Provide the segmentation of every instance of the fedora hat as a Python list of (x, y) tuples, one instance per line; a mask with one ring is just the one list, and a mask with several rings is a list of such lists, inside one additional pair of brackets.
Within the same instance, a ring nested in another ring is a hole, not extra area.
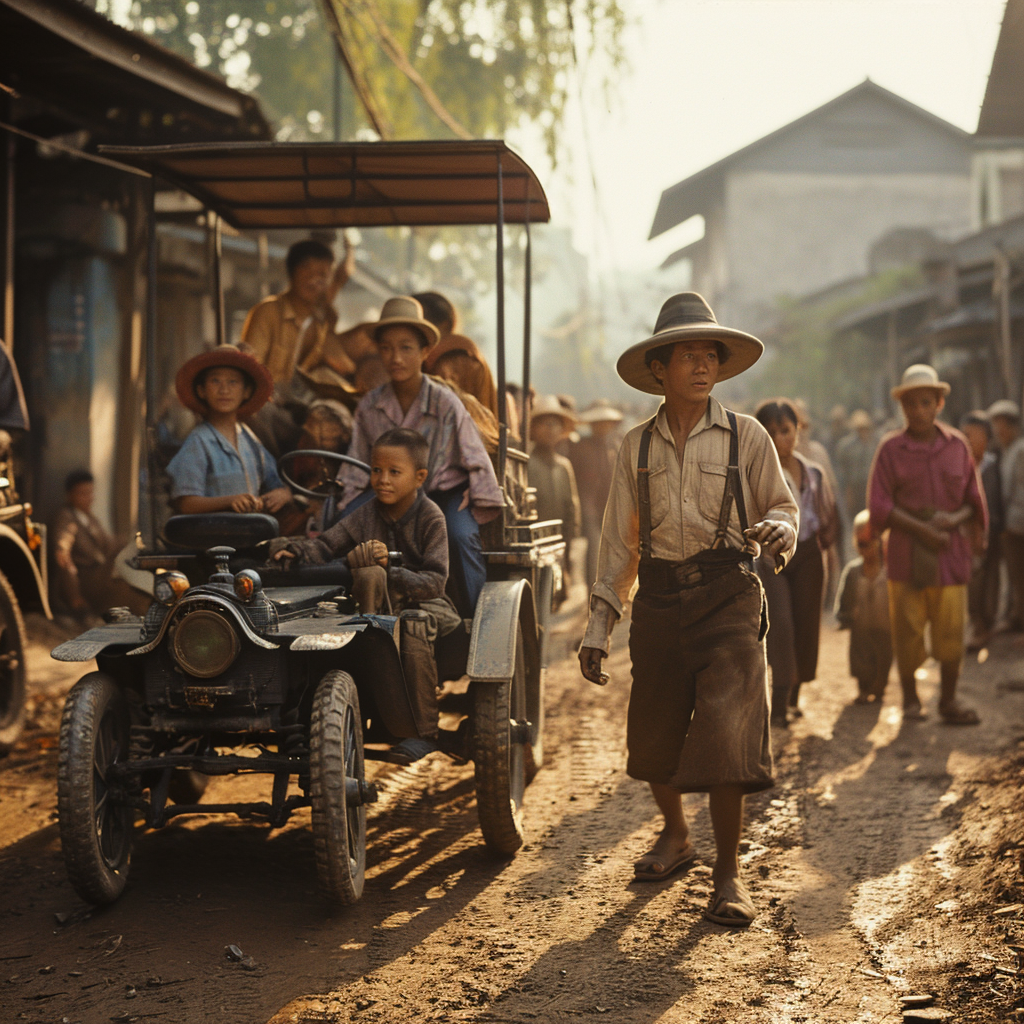
[(721, 342), (729, 353), (721, 367), (716, 381), (726, 380), (746, 370), (760, 358), (764, 349), (762, 342), (750, 334), (720, 325), (706, 300), (696, 292), (686, 292), (671, 297), (663, 304), (652, 336), (628, 348), (618, 359), (616, 369), (620, 377), (631, 386), (648, 394), (664, 395), (664, 389), (645, 362), (645, 355), (652, 349), (682, 341), (703, 340)]
[(904, 370), (900, 384), (891, 390), (891, 394), (894, 399), (899, 400), (903, 394), (918, 388), (928, 388), (936, 391), (945, 397), (950, 391), (950, 385), (940, 380), (936, 370), (928, 364), (913, 364)]
[(221, 345), (194, 357), (183, 364), (176, 375), (175, 382), (176, 393), (182, 404), (197, 414), (205, 416), (208, 410), (197, 394), (195, 388), (196, 378), (205, 370), (217, 367), (228, 367), (236, 369), (249, 377), (253, 386), (253, 395), (239, 407), (237, 414), (240, 419), (251, 417), (268, 401), (274, 390), (273, 380), (264, 366), (252, 356), (231, 345)]
[(428, 350), (440, 341), (440, 333), (437, 327), (425, 318), (420, 303), (412, 296), (396, 296), (389, 299), (384, 303), (379, 320), (370, 329), (375, 341), (379, 341), (380, 333), (389, 326), (401, 325), (411, 327), (419, 331), (427, 342)]
[(1019, 405), (1011, 400), (1007, 399), (999, 399), (994, 402), (988, 407), (987, 412), (988, 418), (998, 417), (1002, 417), (1016, 421), (1021, 420), (1021, 411)]
[(571, 431), (578, 422), (577, 417), (567, 410), (559, 401), (555, 395), (544, 394), (536, 397), (533, 402), (530, 414), (531, 422), (541, 417), (549, 415), (560, 417), (563, 421), (567, 431)]

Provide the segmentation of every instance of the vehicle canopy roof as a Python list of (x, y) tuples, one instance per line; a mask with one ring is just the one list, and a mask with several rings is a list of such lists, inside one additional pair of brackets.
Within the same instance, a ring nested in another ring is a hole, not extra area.
[(499, 217), (499, 181), (505, 223), (547, 222), (550, 215), (546, 196), (535, 174), (523, 160), (500, 140), (307, 143), (246, 142), (135, 147), (102, 146), (103, 153), (184, 189), (237, 229), (320, 228), (497, 224)]

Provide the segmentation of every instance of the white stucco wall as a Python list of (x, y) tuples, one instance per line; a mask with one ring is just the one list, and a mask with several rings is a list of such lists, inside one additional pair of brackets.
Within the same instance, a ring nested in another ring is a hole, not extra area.
[(728, 174), (726, 184), (726, 220), (724, 232), (728, 280), (719, 299), (722, 321), (754, 332), (765, 325), (765, 320), (780, 295), (801, 296), (867, 272), (869, 247), (892, 228), (927, 227), (940, 238), (951, 239), (969, 232), (971, 225), (971, 183), (968, 175), (934, 173), (816, 174), (752, 170)]

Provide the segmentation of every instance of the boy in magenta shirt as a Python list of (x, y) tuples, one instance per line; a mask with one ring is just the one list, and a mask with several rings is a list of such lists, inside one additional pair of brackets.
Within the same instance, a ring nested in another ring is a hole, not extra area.
[(917, 692), (915, 673), (927, 657), (924, 638), (926, 623), (931, 623), (931, 653), (941, 664), (940, 716), (947, 724), (978, 724), (978, 715), (955, 698), (963, 652), (967, 586), (972, 568), (971, 544), (962, 527), (971, 522), (982, 531), (987, 527), (987, 509), (967, 442), (958, 431), (936, 420), (950, 389), (930, 365), (910, 365), (892, 394), (902, 406), (907, 428), (884, 437), (873, 461), (868, 489), (871, 526), (879, 533), (888, 528), (887, 568), (892, 636), (902, 687), (905, 720), (925, 718)]

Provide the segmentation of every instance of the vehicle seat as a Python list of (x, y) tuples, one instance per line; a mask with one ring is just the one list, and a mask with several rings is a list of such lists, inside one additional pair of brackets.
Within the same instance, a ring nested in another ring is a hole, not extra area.
[(279, 535), (278, 522), (273, 516), (261, 513), (240, 513), (224, 512), (172, 516), (164, 526), (164, 536), (170, 546), (201, 551), (216, 546), (229, 546), (239, 550), (255, 548), (259, 543), (275, 538)]

